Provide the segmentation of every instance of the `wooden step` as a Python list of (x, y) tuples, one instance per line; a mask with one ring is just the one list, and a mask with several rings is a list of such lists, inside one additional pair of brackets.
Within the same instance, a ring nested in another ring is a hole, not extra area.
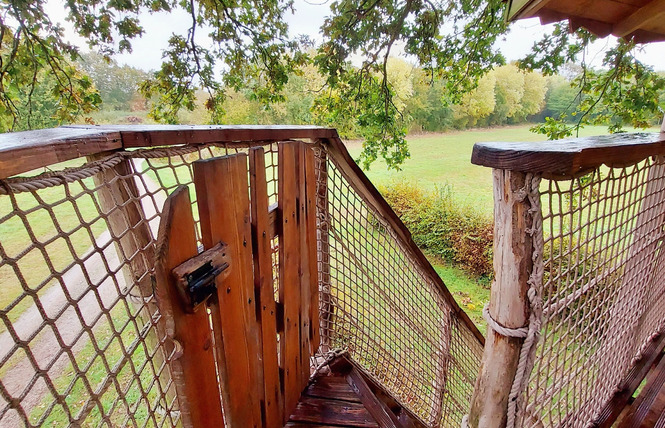
[(616, 426), (619, 428), (652, 428), (659, 424), (662, 426), (665, 424), (665, 419), (663, 415), (665, 412), (665, 358), (661, 358), (658, 364), (647, 376), (647, 382), (643, 389), (630, 407), (630, 408), (618, 422)]
[(303, 391), (285, 426), (290, 428), (305, 427), (310, 428), (321, 427), (412, 428), (425, 428), (414, 415), (405, 410), (389, 395), (362, 373), (352, 361), (343, 356), (334, 360), (330, 363), (328, 373), (316, 376)]

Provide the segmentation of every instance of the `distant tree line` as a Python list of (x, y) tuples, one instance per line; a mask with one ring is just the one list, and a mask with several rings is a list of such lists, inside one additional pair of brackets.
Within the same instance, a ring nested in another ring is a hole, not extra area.
[[(544, 76), (540, 73), (523, 71), (513, 64), (496, 67), (481, 78), (476, 88), (455, 99), (449, 94), (447, 81), (432, 78), (430, 74), (402, 59), (390, 58), (387, 64), (388, 77), (393, 92), (392, 99), (402, 125), (411, 132), (431, 132), (524, 123), (545, 123), (548, 118), (565, 118), (572, 123), (576, 120), (574, 112), (583, 98), (571, 83), (582, 70), (578, 67), (568, 64), (563, 75)], [(336, 114), (338, 110), (325, 109), (325, 100), (341, 96), (325, 88), (325, 80), (311, 64), (290, 75), (284, 87), (281, 101), (267, 104), (258, 99), (251, 89), (239, 90), (228, 88), (225, 95), (223, 114), (217, 122), (228, 124), (314, 124), (336, 127), (345, 138), (362, 138), (363, 128), (357, 118)], [(88, 79), (90, 96), (96, 95), (100, 112), (88, 119), (97, 122), (139, 122), (149, 120), (148, 112), (153, 101), (141, 94), (140, 85), (148, 78), (149, 73), (126, 65), (122, 66), (95, 53), (85, 53), (76, 64), (82, 75), (81, 79)], [(31, 95), (32, 103), (21, 108), (32, 108), (30, 114), (23, 115), (17, 129), (24, 129), (57, 126), (71, 118), (57, 115), (56, 99), (49, 93), (58, 88), (46, 72), (43, 77), (43, 84), (36, 86)], [(199, 90), (193, 100), (194, 110), (180, 110), (178, 118), (181, 123), (213, 123), (214, 119), (206, 105), (207, 94)], [(592, 114), (599, 116), (608, 113), (600, 109)], [(661, 105), (665, 105), (665, 89), (661, 94)], [(612, 117), (608, 116), (605, 122), (611, 126)], [(662, 118), (654, 115), (653, 125)]]

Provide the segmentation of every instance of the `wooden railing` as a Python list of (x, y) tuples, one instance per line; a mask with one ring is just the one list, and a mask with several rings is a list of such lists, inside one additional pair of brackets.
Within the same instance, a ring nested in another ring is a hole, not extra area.
[(535, 143), (478, 143), (474, 147), (471, 163), (493, 168), (495, 216), (494, 266), (495, 276), (489, 305), (485, 314), (489, 325), (481, 370), (477, 379), (467, 423), (471, 428), (581, 426), (610, 426), (644, 375), (644, 365), (650, 365), (663, 348), (665, 277), (662, 270), (665, 254), (662, 249), (665, 225), (665, 128), (661, 134), (623, 134)]
[[(219, 180), (195, 187), (192, 169), (200, 160), (250, 151), (257, 162), (257, 148), (263, 148), (266, 180), (261, 212), (251, 213), (246, 221), (259, 218), (268, 238), (273, 266), (269, 268), (265, 244), (260, 262), (233, 261), (255, 279), (273, 276), (285, 248), (283, 205), (288, 198), (278, 160), (280, 148), (297, 141), (315, 152), (316, 200), (316, 276), (320, 346), (312, 350), (312, 367), (330, 352), (342, 349), (420, 425), (459, 425), (470, 399), (484, 339), (415, 244), (406, 228), (351, 158), (334, 129), (311, 127), (142, 126), (78, 126), (0, 135), (0, 286), (8, 297), (0, 302), (0, 424), (123, 423), (164, 425), (195, 424), (194, 408), (213, 409), (219, 401), (228, 406), (226, 417), (250, 414), (264, 426), (276, 424), (268, 415), (265, 400), (244, 400), (224, 383), (220, 397), (213, 397), (218, 376), (214, 372), (201, 382), (208, 394), (194, 398), (179, 378), (187, 371), (196, 372), (215, 363), (220, 377), (229, 379), (237, 372), (224, 366), (223, 336), (215, 336), (215, 308), (209, 308), (213, 316), (213, 333), (199, 331), (206, 318), (198, 321), (197, 334), (182, 341), (204, 346), (194, 358), (172, 340), (174, 319), (184, 314), (172, 308), (166, 311), (155, 292), (167, 279), (153, 267), (176, 264), (175, 248), (192, 253), (195, 244), (210, 249), (210, 195), (229, 183)], [(174, 241), (164, 238), (157, 242), (158, 225), (165, 230), (173, 225), (164, 219), (182, 215), (188, 192), (193, 207), (194, 235), (181, 235), (183, 246), (169, 247)], [(277, 335), (285, 341), (286, 296), (278, 291), (275, 309)], [(277, 276), (266, 280), (277, 291), (287, 279)], [(249, 162), (247, 182), (251, 184), (258, 164)], [(292, 406), (294, 392), (280, 396)], [(305, 365), (295, 385), (302, 387)], [(175, 193), (165, 213), (166, 196)], [(261, 328), (261, 335), (271, 336), (270, 329)], [(280, 359), (280, 370), (286, 371), (285, 360)], [(215, 347), (216, 359), (208, 358)], [(193, 407), (190, 400), (202, 400)], [(304, 360), (310, 353), (299, 353)]]

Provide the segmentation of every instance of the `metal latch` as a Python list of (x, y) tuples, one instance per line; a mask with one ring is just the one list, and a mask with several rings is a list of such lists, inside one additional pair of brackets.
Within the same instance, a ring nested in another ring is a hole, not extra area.
[(230, 264), (230, 259), (227, 253), (227, 245), (221, 242), (213, 247), (177, 266), (172, 271), (185, 311), (192, 313), (212, 295), (216, 292), (217, 287), (216, 282), (216, 278), (227, 270)]

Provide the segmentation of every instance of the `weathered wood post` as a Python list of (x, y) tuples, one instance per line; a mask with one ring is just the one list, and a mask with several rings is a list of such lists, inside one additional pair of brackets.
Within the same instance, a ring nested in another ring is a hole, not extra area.
[[(126, 286), (130, 295), (143, 300), (138, 306), (147, 309), (149, 313), (141, 315), (146, 323), (150, 322), (149, 317), (153, 316), (156, 305), (151, 301), (153, 292), (149, 274), (152, 270), (152, 266), (154, 259), (154, 250), (151, 232), (140, 203), (140, 193), (136, 184), (130, 159), (123, 159), (120, 163), (93, 176), (100, 206), (106, 215), (107, 224), (121, 263), (126, 263), (123, 267), (122, 271)], [(87, 157), (89, 161), (96, 161), (109, 156), (113, 152), (106, 152)]]
[[(527, 176), (523, 173), (513, 171), (493, 169), (494, 189), (494, 262), (495, 280), (491, 288), (489, 315), (497, 324), (508, 329), (519, 329), (525, 327), (529, 319), (528, 282), (532, 269), (533, 238), (529, 231), (533, 223), (533, 214), (529, 211), (531, 207), (525, 191), (527, 187)], [(484, 352), (480, 370), (474, 389), (468, 421), (468, 426), (472, 428), (502, 428), (506, 426), (510, 391), (517, 372), (520, 352), (525, 339), (518, 337), (507, 337), (488, 325)]]
[(326, 352), (330, 351), (330, 334), (334, 307), (332, 303), (331, 288), (330, 261), (330, 250), (328, 192), (328, 177), (327, 173), (329, 160), (325, 146), (328, 142), (325, 140), (318, 140), (319, 149), (317, 153), (316, 164), (316, 177), (317, 183), (316, 198), (316, 202), (318, 217), (317, 223), (318, 235), (318, 248), (317, 248), (319, 268), (320, 312), (320, 348), (321, 352)]

